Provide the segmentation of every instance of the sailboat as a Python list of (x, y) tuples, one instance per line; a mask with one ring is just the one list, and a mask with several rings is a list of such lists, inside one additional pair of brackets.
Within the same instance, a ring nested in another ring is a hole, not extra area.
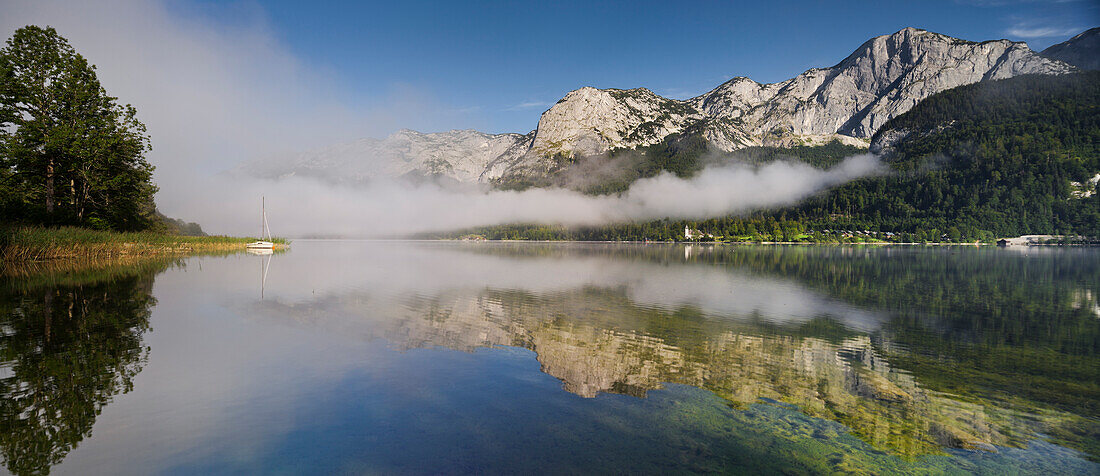
[(265, 200), (262, 196), (262, 226), (261, 239), (250, 243), (246, 244), (246, 249), (251, 250), (269, 250), (273, 249), (273, 242), (271, 241), (271, 237), (266, 216)]

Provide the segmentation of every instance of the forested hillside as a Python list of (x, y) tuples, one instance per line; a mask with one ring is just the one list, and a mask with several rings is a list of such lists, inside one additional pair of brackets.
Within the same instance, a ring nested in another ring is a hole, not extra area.
[[(1100, 169), (1100, 73), (1091, 72), (1057, 77), (1028, 76), (961, 87), (935, 95), (903, 115), (885, 124), (872, 141), (895, 172), (892, 176), (861, 180), (837, 189), (798, 208), (795, 213), (801, 220), (819, 222), (842, 211), (849, 226), (923, 234), (930, 240), (933, 229), (967, 240), (985, 237), (1040, 233), (1100, 235), (1100, 195), (1095, 194), (1096, 184), (1087, 185)], [(884, 137), (909, 133), (890, 147)]]
[(697, 129), (665, 137), (660, 143), (635, 149), (621, 149), (590, 157), (568, 157), (561, 155), (553, 157), (558, 164), (542, 177), (503, 177), (492, 182), (497, 188), (507, 190), (521, 190), (540, 187), (557, 187), (574, 189), (592, 195), (614, 194), (626, 191), (634, 181), (667, 172), (682, 178), (690, 178), (706, 167), (738, 163), (760, 165), (778, 160), (795, 159), (819, 168), (827, 168), (837, 164), (845, 157), (864, 152), (863, 149), (835, 141), (819, 146), (797, 146), (788, 148), (770, 147), (750, 147), (731, 152), (713, 151)]
[[(796, 241), (972, 241), (1024, 234), (1077, 234), (1100, 237), (1100, 199), (1095, 178), (1100, 171), (1100, 72), (1087, 72), (1061, 76), (1028, 76), (974, 84), (936, 94), (882, 127), (872, 142), (892, 171), (887, 175), (860, 179), (824, 193), (793, 207), (701, 221), (668, 220), (580, 229), (546, 226), (522, 226), (490, 227), (439, 236), (481, 235), (490, 238), (610, 240), (683, 239), (685, 226), (727, 240)], [(649, 176), (663, 169), (688, 177), (704, 164), (702, 157), (714, 157), (688, 138), (678, 138), (638, 151), (636, 176)], [(824, 168), (858, 149), (834, 144), (824, 148), (752, 149), (707, 160), (772, 160), (783, 155)], [(626, 188), (620, 183), (587, 192), (615, 192)]]

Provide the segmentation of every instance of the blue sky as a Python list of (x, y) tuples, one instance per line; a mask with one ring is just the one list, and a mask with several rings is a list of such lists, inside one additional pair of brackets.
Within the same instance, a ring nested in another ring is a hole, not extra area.
[[(337, 224), (378, 222), (340, 213), (353, 210), (391, 210), (388, 201), (303, 185), (276, 193), (261, 182), (226, 183), (222, 172), (250, 161), (281, 160), (301, 152), (370, 137), (381, 138), (402, 127), (427, 132), (456, 129), (525, 133), (535, 128), (541, 113), (570, 90), (585, 86), (605, 88), (647, 87), (668, 97), (685, 98), (703, 93), (736, 75), (767, 82), (784, 80), (809, 68), (833, 66), (867, 40), (911, 25), (969, 40), (1001, 39), (1026, 40), (1038, 50), (1100, 23), (1098, 0), (1045, 3), (1007, 0), (872, 2), (669, 3), (548, 1), (536, 3), (484, 2), (321, 2), (246, 0), (0, 0), (0, 30), (8, 35), (26, 24), (53, 26), (93, 63), (107, 92), (135, 106), (152, 139), (158, 207), (168, 214), (202, 222), (216, 232), (237, 232), (242, 224), (240, 210), (225, 203), (241, 203), (260, 195), (313, 196), (314, 202), (303, 202), (299, 221), (324, 228)], [(448, 219), (457, 208), (449, 205), (424, 209)], [(545, 210), (561, 212), (557, 201)], [(326, 219), (318, 210), (336, 213)]]
[(936, 1), (642, 2), (558, 1), (528, 2), (429, 2), (407, 1), (369, 2), (305, 2), (290, 0), (274, 0), (243, 3), (205, 2), (176, 4), (183, 14), (204, 15), (225, 22), (261, 22), (303, 62), (330, 72), (346, 91), (349, 104), (365, 107), (406, 87), (442, 105), (442, 113), (454, 117), (451, 127), (524, 132), (534, 128), (539, 114), (568, 91), (583, 86), (626, 88), (644, 86), (669, 97), (684, 98), (703, 93), (732, 76), (747, 76), (762, 82), (782, 81), (808, 68), (834, 65), (870, 37), (914, 26), (970, 40), (1009, 39), (1026, 42), (1039, 50), (1100, 23), (1100, 6), (1094, 1), (1045, 2), (1000, 0)]

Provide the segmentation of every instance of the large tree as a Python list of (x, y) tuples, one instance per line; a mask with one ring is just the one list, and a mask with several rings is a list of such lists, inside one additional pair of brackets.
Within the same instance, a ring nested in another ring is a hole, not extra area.
[(47, 224), (68, 224), (129, 230), (146, 228), (152, 221), (152, 198), (157, 189), (151, 180), (153, 168), (143, 156), (150, 150), (149, 139), (132, 106), (117, 104), (117, 99), (108, 95), (96, 76), (95, 68), (51, 27), (26, 26), (17, 30), (0, 51), (0, 181), (0, 189), (7, 197), (0, 211), (14, 219)]

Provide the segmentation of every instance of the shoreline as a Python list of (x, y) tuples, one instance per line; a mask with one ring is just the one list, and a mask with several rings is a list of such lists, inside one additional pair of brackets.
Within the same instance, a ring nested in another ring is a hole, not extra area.
[[(246, 250), (246, 244), (257, 239), (252, 237), (170, 235), (151, 232), (120, 232), (93, 230), (71, 227), (48, 228), (28, 226), (0, 228), (0, 262), (4, 267), (57, 261), (68, 262), (177, 257), (206, 253), (231, 253)], [(995, 242), (899, 242), (877, 241), (852, 242), (832, 241), (813, 242), (799, 241), (788, 242), (776, 241), (655, 241), (620, 240), (541, 240), (441, 238), (435, 239), (376, 239), (363, 238), (364, 241), (482, 242), (489, 243), (548, 243), (655, 244), (730, 246), (947, 246), (963, 246), (967, 247), (1000, 246)], [(1032, 247), (1093, 247), (1100, 246), (1096, 241), (1073, 243), (1043, 243), (1011, 244), (1005, 248), (1026, 249)], [(289, 245), (289, 240), (275, 237), (273, 251), (285, 251)], [(320, 240), (359, 240), (351, 238), (328, 238)]]
[[(997, 243), (979, 242), (960, 243), (948, 242), (747, 242), (743, 241), (731, 242), (709, 241), (646, 241), (624, 240), (619, 241), (605, 240), (513, 240), (506, 239), (496, 240), (485, 239), (481, 240), (446, 239), (426, 240), (421, 239), (399, 240), (379, 240), (363, 239), (363, 241), (411, 241), (440, 242), (531, 243), (593, 243), (616, 244), (673, 244), (735, 246), (758, 245), (812, 246), (957, 246), (980, 247), (987, 246), (998, 247)], [(1100, 247), (1100, 243), (1036, 243), (1025, 245), (1011, 245), (1006, 248), (1023, 249), (1031, 247)]]
[[(533, 240), (511, 239), (485, 239), (477, 240), (450, 238), (295, 238), (302, 241), (353, 241), (376, 242), (417, 242), (430, 243), (434, 242), (493, 243), (559, 243), (582, 244), (586, 243), (599, 244), (660, 244), (739, 246), (764, 245), (803, 246), (956, 246), (979, 247), (999, 247), (995, 242), (971, 242), (965, 243), (943, 242), (750, 242), (670, 241), (605, 240)], [(1077, 243), (1061, 244), (1036, 243), (1027, 245), (1011, 245), (1006, 248), (1013, 249), (1025, 249), (1029, 247), (1098, 247), (1100, 243)]]
[[(195, 236), (173, 235), (150, 232), (120, 232), (93, 230), (71, 227), (46, 228), (38, 227), (14, 227), (0, 230), (0, 261), (5, 265), (59, 261), (105, 260), (131, 258), (181, 257), (192, 254), (245, 251), (247, 243), (257, 240), (251, 237), (207, 236)], [(284, 239), (274, 239), (276, 251), (285, 250), (289, 242)]]

